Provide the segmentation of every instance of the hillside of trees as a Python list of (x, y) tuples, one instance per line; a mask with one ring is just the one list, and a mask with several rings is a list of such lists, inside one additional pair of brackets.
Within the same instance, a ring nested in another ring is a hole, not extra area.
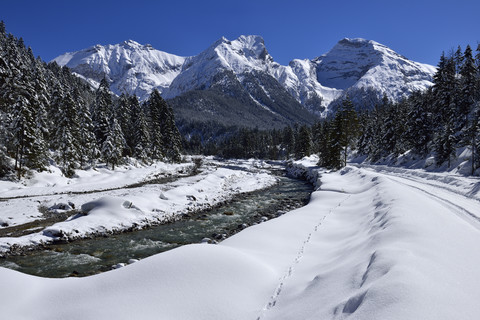
[(234, 127), (206, 121), (175, 121), (172, 109), (156, 89), (142, 104), (136, 97), (125, 94), (117, 97), (110, 93), (108, 79), (103, 79), (96, 90), (65, 67), (60, 67), (55, 63), (45, 63), (39, 57), (35, 58), (31, 49), (26, 47), (22, 39), (6, 32), (2, 21), (0, 27), (0, 176), (21, 177), (30, 169), (41, 171), (53, 164), (60, 167), (65, 176), (73, 176), (76, 169), (92, 167), (102, 161), (113, 169), (131, 157), (146, 163), (155, 160), (180, 161), (182, 149), (191, 154), (215, 155), (227, 158), (249, 158), (280, 159), (299, 158), (313, 154), (319, 154), (319, 165), (334, 169), (342, 168), (346, 163), (348, 154), (353, 151), (372, 162), (389, 157), (396, 157), (407, 152), (425, 158), (433, 155), (436, 165), (450, 167), (455, 159), (457, 149), (465, 147), (469, 151), (472, 175), (480, 165), (480, 44), (474, 53), (469, 45), (463, 52), (460, 48), (448, 55), (442, 53), (432, 88), (422, 92), (416, 92), (396, 103), (384, 99), (373, 98), (369, 91), (361, 92), (362, 99), (345, 99), (335, 103), (335, 114), (310, 126), (305, 124), (264, 130), (241, 126)]
[(15, 173), (19, 178), (29, 169), (42, 171), (52, 164), (56, 164), (66, 176), (73, 176), (75, 169), (94, 166), (100, 160), (113, 168), (123, 162), (129, 156), (146, 162), (158, 159), (173, 161), (180, 161), (181, 137), (176, 126), (172, 110), (162, 98), (157, 90), (153, 91), (149, 99), (141, 104), (135, 96), (122, 95), (119, 99), (111, 94), (107, 80), (103, 78), (98, 89), (94, 90), (84, 81), (72, 74), (68, 68), (59, 66), (55, 63), (46, 64), (39, 57), (35, 58), (31, 49), (26, 47), (22, 39), (6, 32), (4, 23), (0, 22), (0, 177)]
[[(261, 131), (253, 129), (242, 129), (213, 146), (206, 148), (204, 152), (212, 152), (224, 157), (261, 158), (300, 158), (305, 155), (318, 154), (320, 159), (319, 165), (333, 169), (342, 168), (346, 163), (348, 153), (355, 150), (357, 155), (365, 155), (367, 160), (374, 162), (387, 157), (396, 157), (409, 151), (421, 159), (433, 154), (437, 166), (444, 165), (449, 168), (454, 160), (457, 148), (468, 148), (470, 155), (471, 171), (472, 175), (480, 165), (480, 44), (475, 55), (469, 45), (463, 52), (460, 47), (449, 55), (442, 54), (434, 80), (434, 86), (423, 92), (416, 92), (397, 103), (393, 103), (386, 98), (380, 99), (372, 99), (372, 105), (355, 105), (349, 98), (337, 103), (336, 113), (310, 127), (304, 126), (288, 127), (282, 130)], [(186, 143), (187, 149), (191, 149), (191, 145)], [(197, 150), (201, 150), (197, 142)]]

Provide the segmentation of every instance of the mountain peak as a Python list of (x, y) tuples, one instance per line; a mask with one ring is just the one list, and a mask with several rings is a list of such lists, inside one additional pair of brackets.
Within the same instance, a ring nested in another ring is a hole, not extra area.
[(373, 42), (373, 41), (362, 38), (348, 38), (346, 37), (339, 41), (338, 44), (342, 45), (359, 46), (364, 46), (369, 44)]
[(97, 45), (77, 52), (67, 53), (54, 59), (58, 64), (62, 66), (66, 65), (76, 73), (83, 76), (94, 86), (98, 86), (101, 79), (106, 76), (111, 80), (111, 90), (116, 93), (126, 92), (137, 95), (140, 99), (144, 99), (148, 97), (153, 88), (163, 91), (180, 72), (186, 58), (156, 50), (149, 44), (143, 45), (133, 40), (127, 40), (120, 43), (112, 45)]
[(144, 47), (141, 44), (133, 40), (129, 40), (131, 39), (124, 41), (121, 45), (125, 46), (123, 47), (132, 48), (139, 48)]

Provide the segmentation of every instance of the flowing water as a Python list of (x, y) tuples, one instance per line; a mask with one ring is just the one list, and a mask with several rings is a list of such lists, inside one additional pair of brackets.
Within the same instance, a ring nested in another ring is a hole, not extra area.
[(232, 202), (209, 211), (196, 214), (188, 218), (171, 223), (156, 226), (143, 230), (119, 234), (110, 237), (79, 240), (69, 243), (48, 245), (45, 250), (34, 251), (22, 256), (11, 256), (0, 260), (0, 266), (17, 270), (29, 274), (47, 277), (85, 276), (111, 270), (113, 265), (121, 263), (127, 263), (132, 259), (140, 259), (187, 244), (196, 243), (210, 239), (219, 241), (250, 225), (264, 221), (306, 204), (313, 189), (311, 185), (305, 181), (279, 176), (280, 182), (271, 188), (236, 197)]

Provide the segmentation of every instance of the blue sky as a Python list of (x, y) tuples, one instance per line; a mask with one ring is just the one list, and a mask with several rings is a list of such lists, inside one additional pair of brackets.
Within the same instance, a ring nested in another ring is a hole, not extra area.
[(0, 19), (6, 23), (7, 31), (18, 37), (23, 37), (26, 44), (32, 47), (35, 54), (48, 61), (65, 52), (78, 50), (97, 44), (112, 44), (131, 39), (143, 44), (149, 43), (156, 49), (183, 56), (196, 55), (222, 36), (232, 40), (243, 34), (257, 34), (263, 36), (268, 50), (275, 60), (285, 65), (294, 58), (313, 58), (326, 52), (344, 37), (360, 37), (377, 41), (390, 47), (394, 50), (412, 60), (436, 65), (441, 52), (469, 44), (475, 49), (480, 38), (480, 0), (435, 1), (431, 0), (374, 1), (315, 1), (307, 0), (285, 1), (255, 0), (232, 1), (202, 0), (152, 1), (144, 0), (90, 1), (32, 1), (17, 0), (1, 2)]

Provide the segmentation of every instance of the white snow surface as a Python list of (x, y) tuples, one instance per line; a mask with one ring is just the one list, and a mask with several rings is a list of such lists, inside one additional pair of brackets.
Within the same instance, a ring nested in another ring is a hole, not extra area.
[[(159, 162), (150, 165), (130, 165), (118, 166), (113, 171), (101, 165), (88, 170), (77, 170), (74, 178), (66, 178), (58, 167), (50, 166), (47, 170), (36, 174), (19, 182), (0, 180), (0, 201), (0, 216), (0, 221), (6, 222), (11, 226), (30, 222), (41, 217), (42, 213), (38, 210), (39, 206), (49, 207), (57, 203), (64, 203), (73, 202), (77, 207), (98, 194), (114, 194), (121, 191), (108, 191), (113, 189), (120, 190), (129, 185), (162, 177), (186, 173), (193, 168), (193, 163), (171, 164)], [(73, 193), (85, 193), (84, 195)]]
[(348, 166), (339, 172), (329, 172), (315, 167), (316, 157), (309, 157), (294, 164), (290, 171), (308, 175), (318, 185), (309, 204), (275, 219), (248, 228), (217, 245), (190, 245), (159, 254), (116, 270), (85, 278), (43, 279), (0, 268), (2, 316), (8, 319), (133, 319), (418, 319), (476, 319), (480, 313), (480, 267), (480, 232), (478, 190), (478, 180), (458, 176), (454, 178), (463, 187), (457, 188), (435, 174), (427, 179), (406, 169), (376, 171), (375, 166), (367, 168)]

